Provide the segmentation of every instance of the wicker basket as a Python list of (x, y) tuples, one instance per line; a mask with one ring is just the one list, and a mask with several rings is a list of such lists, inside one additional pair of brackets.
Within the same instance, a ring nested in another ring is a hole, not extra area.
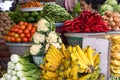
[(82, 48), (82, 41), (84, 37), (94, 36), (98, 36), (106, 34), (107, 33), (66, 33), (64, 34), (67, 40), (68, 45), (72, 45), (72, 46), (76, 45), (80, 45)]
[(32, 44), (33, 43), (6, 43), (6, 44), (8, 47), (10, 53), (13, 54), (18, 54), (22, 56), (24, 55), (24, 53), (29, 51)]

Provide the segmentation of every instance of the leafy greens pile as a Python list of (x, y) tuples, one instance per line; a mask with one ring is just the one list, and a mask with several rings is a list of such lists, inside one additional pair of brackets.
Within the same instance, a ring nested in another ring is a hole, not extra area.
[(66, 20), (72, 19), (72, 17), (65, 9), (60, 6), (56, 4), (47, 4), (43, 9), (43, 13), (46, 15), (43, 17), (47, 17), (46, 16), (51, 20), (57, 23), (58, 22), (64, 22)]

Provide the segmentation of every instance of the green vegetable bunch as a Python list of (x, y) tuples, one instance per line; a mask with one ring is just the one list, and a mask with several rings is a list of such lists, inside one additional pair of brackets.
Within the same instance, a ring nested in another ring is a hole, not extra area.
[(106, 11), (109, 11), (114, 12), (112, 11), (116, 12), (119, 12), (120, 14), (120, 4), (119, 6), (117, 0), (106, 0), (104, 4), (102, 5), (101, 6), (99, 11), (103, 16)]
[(41, 73), (39, 67), (29, 62), (27, 58), (26, 59), (19, 56), (20, 55), (15, 54), (11, 55), (11, 59), (10, 57), (11, 61), (8, 62), (8, 66), (7, 73), (4, 74), (2, 78), (0, 78), (0, 80), (39, 80), (39, 77)]
[(47, 4), (43, 9), (43, 13), (45, 18), (47, 16), (51, 21), (52, 19), (52, 21), (57, 23), (58, 22), (65, 22), (63, 21), (68, 20), (72, 18), (73, 18), (66, 10), (59, 5), (55, 4)]

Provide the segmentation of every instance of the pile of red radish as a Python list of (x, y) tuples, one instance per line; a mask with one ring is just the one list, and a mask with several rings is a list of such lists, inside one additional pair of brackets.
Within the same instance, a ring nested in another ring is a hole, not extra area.
[(80, 15), (77, 17), (71, 20), (68, 20), (64, 22), (63, 29), (64, 32), (69, 32), (84, 33), (90, 33), (103, 32), (107, 32), (111, 29), (103, 20), (101, 16), (98, 12), (84, 11), (82, 11)]

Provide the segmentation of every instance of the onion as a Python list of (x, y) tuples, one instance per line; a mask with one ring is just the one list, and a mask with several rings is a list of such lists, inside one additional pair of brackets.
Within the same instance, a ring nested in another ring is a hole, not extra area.
[(113, 17), (111, 17), (110, 16), (109, 21), (113, 22)]
[(113, 21), (109, 22), (109, 26), (111, 27), (115, 27), (115, 22), (111, 22)]
[(101, 17), (105, 20), (107, 19), (107, 16), (106, 17), (105, 15)]
[(114, 26), (112, 30), (119, 31), (120, 29), (118, 26), (115, 26), (115, 28)]
[(114, 23), (115, 22), (118, 22), (119, 20), (119, 18), (117, 16), (113, 18)]

